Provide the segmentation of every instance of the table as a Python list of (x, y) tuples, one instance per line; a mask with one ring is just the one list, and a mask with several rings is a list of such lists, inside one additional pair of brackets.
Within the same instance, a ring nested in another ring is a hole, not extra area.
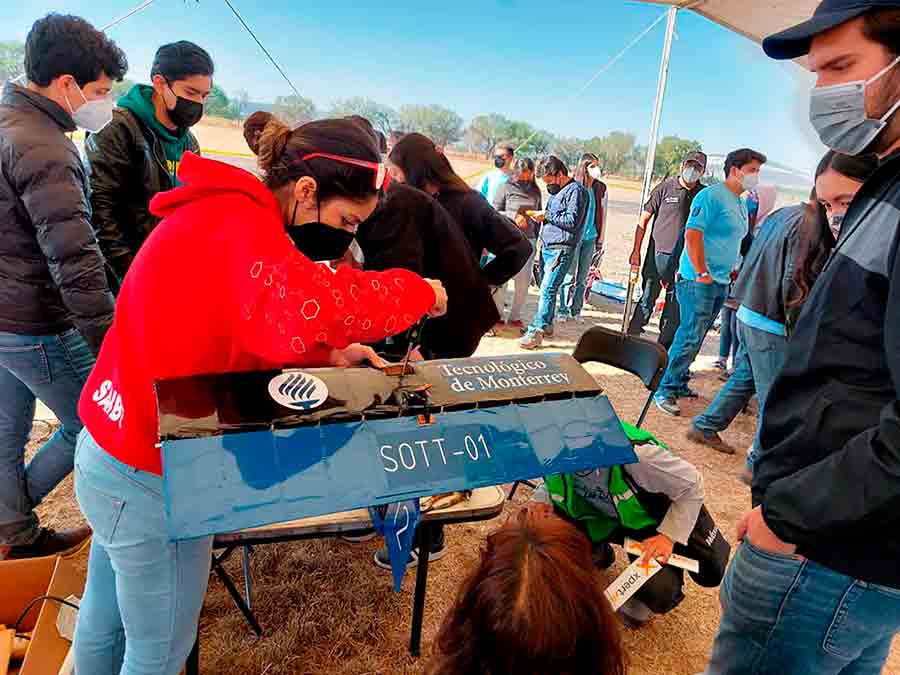
[[(259, 637), (262, 633), (262, 629), (252, 609), (252, 578), (248, 558), (254, 546), (302, 540), (355, 535), (370, 531), (372, 524), (367, 508), (337, 513), (215, 535), (213, 549), (224, 549), (221, 554), (213, 554), (212, 569), (220, 579), (252, 629)], [(490, 520), (502, 514), (506, 495), (499, 486), (475, 489), (470, 499), (448, 508), (423, 514), (418, 527), (421, 550), (430, 550), (435, 530), (438, 526)], [(410, 638), (410, 654), (419, 657), (429, 562), (429, 556), (423, 555), (418, 558)], [(243, 598), (222, 564), (240, 547), (243, 556), (244, 594)], [(199, 637), (187, 664), (186, 675), (198, 675), (199, 671)]]

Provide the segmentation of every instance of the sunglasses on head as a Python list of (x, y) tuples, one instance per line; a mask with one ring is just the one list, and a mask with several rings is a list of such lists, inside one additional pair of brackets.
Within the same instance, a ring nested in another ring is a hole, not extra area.
[(385, 164), (367, 161), (334, 154), (319, 152), (314, 152), (301, 157), (301, 161), (306, 161), (317, 158), (329, 159), (341, 163), (371, 169), (374, 173), (374, 186), (376, 190), (387, 190), (391, 182), (391, 175), (390, 171)]

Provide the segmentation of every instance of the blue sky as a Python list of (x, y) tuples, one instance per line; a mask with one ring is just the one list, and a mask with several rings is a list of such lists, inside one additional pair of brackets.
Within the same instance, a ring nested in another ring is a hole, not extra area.
[[(379, 8), (376, 3), (343, 1), (308, 3), (295, 0), (232, 0), (302, 93), (324, 108), (337, 97), (364, 96), (395, 106), (407, 103), (439, 103), (454, 109), (466, 119), (480, 113), (497, 112), (563, 135), (594, 136), (618, 129), (634, 132), (642, 143), (648, 138), (665, 22), (661, 23), (574, 102), (570, 97), (634, 37), (665, 10), (660, 7), (622, 0), (457, 0), (451, 4), (396, 0)], [(707, 151), (719, 153), (745, 145), (764, 151), (773, 160), (810, 172), (822, 151), (807, 121), (809, 76), (795, 65), (769, 61), (755, 44), (689, 12), (680, 12), (661, 133), (698, 139)], [(291, 91), (220, 0), (157, 0), (150, 7), (110, 31), (129, 56), (131, 79), (145, 80), (157, 45), (179, 39), (193, 40), (210, 50), (217, 64), (216, 80), (230, 93), (243, 88), (255, 100), (271, 100)], [(0, 3), (0, 39), (23, 39), (33, 21), (50, 10), (80, 14), (99, 27), (133, 8), (139, 0), (36, 0), (25, 3)]]

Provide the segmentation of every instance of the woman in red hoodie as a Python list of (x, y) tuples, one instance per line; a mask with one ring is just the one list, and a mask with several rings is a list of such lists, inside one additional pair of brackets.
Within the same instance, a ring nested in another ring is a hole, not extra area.
[[(153, 381), (197, 374), (303, 366), (348, 365), (378, 358), (359, 342), (376, 342), (408, 328), (426, 313), (436, 317), (445, 311), (447, 297), (441, 285), (404, 270), (365, 273), (347, 268), (335, 272), (312, 261), (337, 259), (347, 250), (357, 225), (368, 218), (389, 178), (371, 137), (349, 120), (322, 120), (291, 130), (267, 114), (257, 113), (245, 124), (245, 135), (258, 158), (264, 181), (239, 168), (188, 154), (182, 160), (178, 175), (184, 186), (153, 198), (151, 212), (164, 218), (146, 241), (127, 274), (117, 302), (115, 318), (81, 398), (79, 412), (85, 426), (76, 450), (75, 486), (79, 504), (94, 531), (86, 586), (75, 637), (75, 666), (78, 674), (177, 675), (193, 644), (207, 583), (211, 557), (211, 538), (172, 542), (166, 534)], [(284, 227), (297, 227), (299, 252)]]

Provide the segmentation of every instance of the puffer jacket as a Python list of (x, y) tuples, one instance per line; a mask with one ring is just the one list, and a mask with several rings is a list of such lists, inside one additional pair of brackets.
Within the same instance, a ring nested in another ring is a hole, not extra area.
[[(103, 252), (119, 282), (123, 279), (141, 245), (160, 220), (149, 211), (149, 201), (158, 193), (176, 187), (167, 165), (164, 150), (155, 134), (129, 110), (118, 108), (113, 112), (113, 121), (97, 134), (90, 135), (84, 144), (92, 191), (93, 223)], [(199, 153), (199, 144), (193, 135), (189, 134), (188, 151)]]
[(52, 100), (8, 82), (0, 100), (0, 331), (24, 335), (42, 335), (57, 334), (76, 327), (96, 354), (112, 321), (114, 301), (107, 284), (103, 258), (92, 227), (87, 174), (76, 147), (65, 134), (77, 128), (71, 116)]

